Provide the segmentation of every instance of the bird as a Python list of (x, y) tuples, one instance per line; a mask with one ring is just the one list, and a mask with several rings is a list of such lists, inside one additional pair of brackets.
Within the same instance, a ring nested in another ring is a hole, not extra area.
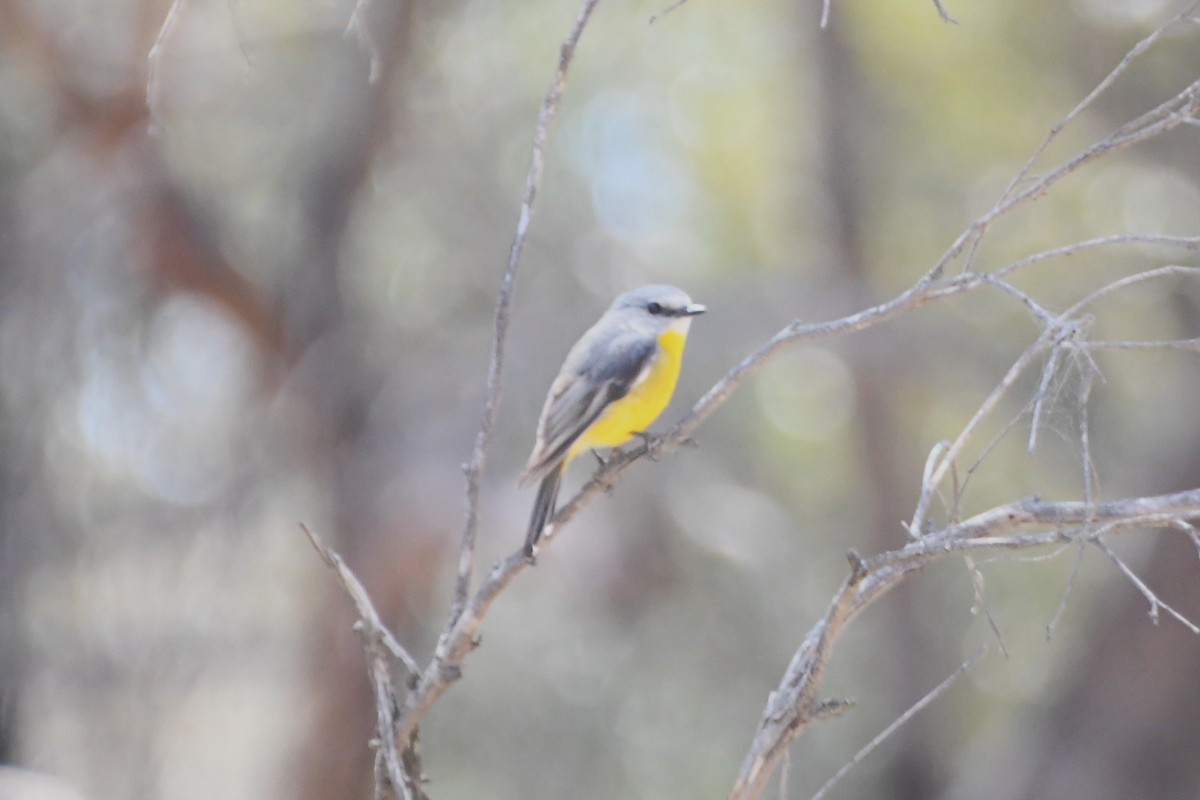
[(554, 511), (562, 475), (567, 464), (583, 450), (617, 447), (645, 432), (668, 404), (674, 392), (692, 318), (708, 310), (679, 288), (655, 284), (633, 289), (618, 296), (600, 319), (575, 342), (550, 388), (538, 422), (534, 447), (518, 483), (523, 487), (540, 480), (523, 550), (527, 559), (534, 560), (538, 544)]

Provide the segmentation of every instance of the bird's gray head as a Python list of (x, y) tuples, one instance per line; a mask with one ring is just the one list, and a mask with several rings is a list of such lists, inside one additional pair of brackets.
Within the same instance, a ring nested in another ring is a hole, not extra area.
[(670, 327), (682, 328), (685, 332), (691, 317), (705, 312), (707, 307), (693, 302), (687, 293), (675, 287), (667, 285), (647, 285), (627, 292), (617, 297), (612, 306), (611, 311), (635, 312), (639, 318), (661, 330)]

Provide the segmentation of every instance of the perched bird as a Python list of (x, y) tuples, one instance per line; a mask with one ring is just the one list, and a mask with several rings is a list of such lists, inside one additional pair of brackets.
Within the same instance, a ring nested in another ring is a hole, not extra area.
[(550, 388), (538, 424), (536, 442), (518, 485), (524, 486), (536, 480), (541, 480), (530, 521), (525, 546), (526, 555), (531, 558), (554, 509), (564, 467), (580, 452), (599, 447), (614, 448), (643, 433), (669, 403), (675, 388), (691, 318), (707, 310), (678, 288), (664, 285), (648, 285), (619, 295), (603, 316), (575, 343)]

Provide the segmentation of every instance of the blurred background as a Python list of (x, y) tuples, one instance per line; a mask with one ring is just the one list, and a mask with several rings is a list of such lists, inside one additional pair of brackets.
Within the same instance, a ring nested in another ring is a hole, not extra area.
[[(462, 472), (480, 421), (495, 297), (515, 225), (535, 116), (578, 2), (367, 3), (359, 36), (345, 35), (350, 3), (264, 0), (181, 3), (149, 75), (147, 58), (170, 7), (160, 0), (0, 0), (0, 762), (54, 776), (86, 798), (369, 798), (373, 711), (350, 605), (297, 527), (303, 520), (347, 558), (400, 638), (424, 664), (447, 611), (464, 508)], [(694, 325), (678, 395), (660, 424), (675, 420), (733, 364), (789, 321), (831, 319), (883, 300), (915, 281), (974, 217), (986, 210), (1041, 139), (1144, 35), (1182, 7), (1166, 0), (945, 2), (959, 24), (943, 24), (929, 0), (836, 0), (822, 32), (818, 0), (696, 0), (649, 24), (665, 1), (601, 2), (583, 38), (552, 133), (546, 174), (518, 281), (496, 437), (483, 479), (480, 569), (520, 545), (533, 493), (516, 489), (544, 394), (568, 347), (618, 292), (646, 282), (675, 282), (711, 310)], [(846, 573), (845, 550), (868, 554), (903, 544), (928, 449), (957, 433), (1038, 329), (1012, 297), (984, 292), (929, 307), (867, 333), (793, 347), (747, 384), (697, 432), (698, 447), (634, 467), (613, 494), (592, 504), (494, 606), (466, 672), (421, 727), (434, 798), (723, 798), (748, 746), (767, 694)], [(983, 561), (987, 603), (1012, 657), (997, 650), (840, 783), (835, 798), (1196, 798), (1200, 792), (1200, 641), (1171, 619), (1152, 625), (1145, 600), (1101, 553), (1065, 550)], [(792, 748), (785, 796), (805, 799), (863, 744), (994, 636), (975, 605), (969, 570), (949, 559), (899, 589), (852, 626), (829, 667), (825, 692), (859, 701), (852, 714), (814, 727)], [(990, 230), (976, 266), (990, 270), (1037, 250), (1122, 232), (1200, 235), (1200, 127), (1188, 127), (1091, 165)], [(1194, 352), (1103, 352), (1089, 413), (1099, 498), (1158, 493), (1200, 486), (1199, 370)], [(1032, 495), (1066, 500), (1082, 496), (1077, 399), (1084, 367), (1067, 359), (1055, 375), (1036, 452), (1026, 454), (1027, 417), (972, 476), (965, 512)], [(1191, 24), (1164, 38), (1050, 149), (1042, 170), (1173, 95), (1200, 74), (1200, 31)], [(1100, 339), (1168, 339), (1200, 336), (1200, 285), (1180, 279), (1147, 284), (1099, 303), (1092, 334)], [(1197, 265), (1196, 253), (1123, 246), (1036, 266), (1016, 282), (1054, 311), (1124, 274), (1172, 263)], [(1200, 564), (1186, 535), (1160, 531), (1112, 543), (1153, 589), (1191, 619), (1200, 617)], [(1035, 369), (968, 451), (971, 461), (1038, 388)], [(1079, 570), (1052, 638), (1046, 633), (1076, 566)], [(588, 476), (583, 459), (568, 473), (564, 499)]]

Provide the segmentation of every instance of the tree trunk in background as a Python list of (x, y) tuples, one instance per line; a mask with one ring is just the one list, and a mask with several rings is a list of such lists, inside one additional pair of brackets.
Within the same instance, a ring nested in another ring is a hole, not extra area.
[[(322, 533), (364, 584), (386, 624), (413, 619), (406, 606), (413, 599), (428, 595), (435, 572), (429, 562), (441, 555), (429, 549), (430, 536), (412, 536), (413, 518), (402, 521), (380, 517), (379, 497), (394, 475), (378, 467), (398, 461), (379, 451), (396, 443), (370, 427), (369, 410), (384, 379), (364, 357), (363, 325), (353, 318), (346, 302), (341, 257), (349, 221), (379, 146), (394, 139), (392, 91), (411, 42), (411, 4), (370, 4), (364, 23), (378, 52), (371, 54), (351, 40), (328, 82), (324, 107), (327, 147), (299, 178), (309, 242), (306, 260), (281, 292), (286, 334), (297, 361), (289, 382), (309, 405), (317, 430), (295, 432), (311, 449), (314, 469), (330, 484), (332, 530)], [(357, 615), (333, 579), (323, 583), (324, 596), (312, 628), (309, 697), (312, 701), (312, 726), (297, 752), (295, 797), (317, 800), (370, 797), (373, 786), (373, 754), (367, 742), (374, 737), (375, 711), (360, 638), (352, 629)], [(369, 56), (379, 58), (377, 82), (365, 83)], [(400, 630), (396, 634), (406, 642), (413, 631)]]
[[(861, 193), (871, 170), (888, 170), (879, 153), (862, 147), (863, 139), (846, 133), (870, 125), (886, 125), (887, 115), (864, 90), (856, 55), (844, 37), (844, 26), (834, 25), (815, 33), (815, 66), (822, 95), (820, 134), (823, 170), (821, 195), (828, 198), (825, 247), (849, 292), (849, 305), (858, 309), (879, 301), (871, 289), (865, 249), (872, 212)], [(887, 365), (900, 363), (890, 351), (887, 334), (869, 330), (843, 345), (855, 381), (855, 424), (863, 496), (874, 499), (869, 515), (870, 552), (894, 549), (905, 534), (899, 522), (909, 516), (915, 497), (907, 479), (911, 475), (912, 455), (906, 451), (898, 417), (895, 387), (901, 376)], [(917, 619), (911, 586), (903, 585), (874, 613), (885, 617), (876, 628), (884, 635), (879, 644), (879, 656), (890, 661), (888, 697), (881, 705), (893, 707), (897, 715), (932, 686), (931, 676), (946, 672), (946, 667), (932, 657), (936, 651)], [(920, 716), (907, 723), (906, 734), (877, 756), (890, 759), (882, 771), (882, 783), (891, 798), (935, 798), (940, 783), (932, 772), (935, 761), (927, 749), (929, 723)]]

